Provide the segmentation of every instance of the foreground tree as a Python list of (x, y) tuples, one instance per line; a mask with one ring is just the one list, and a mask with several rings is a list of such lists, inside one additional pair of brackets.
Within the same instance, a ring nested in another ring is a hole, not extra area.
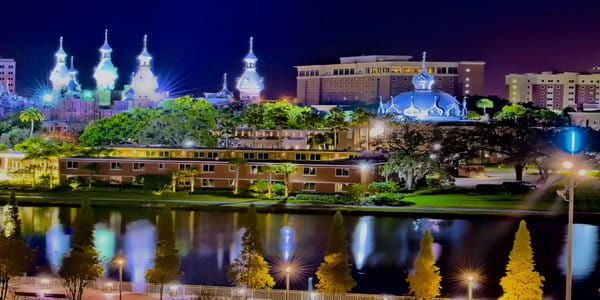
[(439, 267), (436, 266), (432, 249), (433, 239), (429, 230), (426, 230), (421, 241), (421, 247), (418, 255), (415, 261), (414, 268), (414, 273), (408, 275), (407, 281), (408, 281), (411, 292), (415, 294), (416, 297), (420, 299), (427, 298), (432, 298), (440, 295), (440, 291), (441, 287), (440, 283), (442, 278), (440, 274)]
[(21, 227), (21, 222), (14, 193), (13, 191), (10, 196), (8, 205), (4, 208), (2, 224), (2, 230), (0, 236), (0, 300), (7, 299), (9, 284), (11, 278), (17, 276), (21, 276), (28, 268), (32, 260), (34, 252), (25, 242), (22, 236)]
[(487, 98), (483, 98), (478, 100), (477, 100), (476, 104), (477, 108), (482, 108), (483, 110), (483, 114), (484, 116), (487, 115), (487, 108), (493, 108), (494, 106), (494, 105), (493, 101)]
[(26, 109), (20, 113), (19, 117), (21, 121), (25, 123), (29, 122), (30, 124), (30, 130), (29, 137), (33, 137), (34, 125), (36, 121), (41, 121), (44, 119), (44, 115), (40, 112), (39, 112), (37, 108), (33, 106), (31, 106)]
[(288, 199), (289, 191), (290, 176), (298, 171), (298, 166), (294, 164), (285, 162), (287, 163), (282, 163), (274, 166), (275, 170), (276, 173), (283, 174), (284, 176), (284, 182), (285, 188), (284, 195), (284, 199)]
[(63, 257), (61, 267), (58, 273), (63, 280), (63, 284), (70, 300), (81, 300), (84, 290), (89, 282), (101, 278), (104, 270), (101, 266), (97, 250), (95, 249), (93, 232), (94, 228), (93, 215), (89, 198), (82, 201), (82, 205), (77, 214), (73, 228), (71, 248), (69, 253)]
[(249, 206), (246, 218), (245, 231), (242, 240), (242, 251), (229, 267), (228, 272), (228, 276), (230, 281), (237, 286), (241, 286), (252, 289), (271, 289), (275, 283), (272, 277), (269, 273), (269, 267), (263, 256), (263, 248), (260, 233), (257, 227), (256, 209), (253, 204)]
[(320, 292), (336, 294), (345, 294), (357, 285), (351, 275), (349, 260), (348, 247), (346, 239), (346, 232), (343, 223), (343, 218), (341, 212), (337, 210), (330, 228), (329, 237), (325, 254), (324, 262), (319, 267), (316, 274), (319, 282), (316, 287)]
[(157, 242), (154, 255), (153, 264), (153, 268), (146, 271), (145, 278), (147, 282), (151, 283), (160, 284), (160, 299), (163, 300), (164, 284), (174, 281), (178, 281), (182, 275), (180, 268), (180, 263), (175, 246), (175, 232), (171, 210), (168, 206), (165, 206), (159, 215), (158, 226), (158, 231)]
[(237, 156), (230, 159), (229, 164), (235, 166), (235, 170), (234, 189), (233, 194), (236, 195), (239, 193), (239, 182), (240, 168), (245, 165), (247, 164), (247, 160), (240, 156)]
[(506, 267), (506, 275), (500, 280), (500, 284), (504, 292), (503, 296), (498, 299), (505, 300), (530, 299), (542, 299), (543, 293), (542, 289), (544, 277), (539, 274), (535, 269), (533, 258), (533, 251), (531, 245), (530, 234), (527, 228), (524, 219), (520, 223), (519, 228), (515, 236), (514, 244), (509, 256), (509, 261)]

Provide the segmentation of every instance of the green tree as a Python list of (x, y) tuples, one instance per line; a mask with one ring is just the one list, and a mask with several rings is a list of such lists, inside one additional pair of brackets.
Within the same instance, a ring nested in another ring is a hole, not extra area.
[(240, 168), (245, 165), (247, 164), (247, 162), (244, 158), (240, 156), (236, 156), (236, 157), (231, 158), (229, 162), (230, 165), (234, 165), (235, 167), (234, 191), (233, 192), (236, 196), (239, 192), (239, 180)]
[(29, 138), (18, 144), (14, 148), (19, 151), (24, 151), (24, 159), (31, 162), (28, 167), (28, 171), (30, 172), (31, 176), (31, 181), (32, 187), (36, 186), (37, 171), (41, 169), (41, 162), (45, 162), (47, 164), (50, 158), (51, 154), (51, 142), (38, 137), (33, 138)]
[(253, 289), (271, 289), (275, 283), (272, 277), (269, 273), (269, 267), (263, 256), (263, 248), (260, 233), (257, 227), (256, 207), (253, 204), (249, 206), (246, 218), (245, 231), (242, 237), (242, 250), (238, 257), (234, 259), (233, 263), (229, 266), (228, 273), (229, 280), (237, 286), (241, 286)]
[(90, 200), (86, 198), (82, 203), (82, 205), (77, 214), (73, 228), (71, 248), (69, 253), (63, 257), (61, 267), (58, 273), (63, 280), (63, 284), (71, 300), (81, 300), (84, 290), (90, 281), (96, 280), (102, 276), (104, 270), (101, 266), (97, 250), (95, 249), (93, 232), (94, 228), (93, 217)]
[(305, 143), (309, 146), (308, 133), (308, 129), (316, 129), (322, 124), (322, 119), (321, 115), (317, 113), (310, 110), (302, 112), (297, 118), (296, 122), (300, 129), (304, 129)]
[(33, 250), (26, 244), (22, 236), (21, 225), (21, 220), (19, 214), (14, 192), (11, 192), (8, 204), (4, 208), (2, 223), (2, 230), (0, 233), (0, 300), (7, 299), (9, 284), (11, 278), (17, 276), (21, 276), (28, 268), (33, 258), (34, 254)]
[(414, 272), (408, 275), (407, 281), (408, 281), (411, 292), (419, 299), (432, 298), (440, 295), (441, 286), (440, 283), (442, 278), (440, 274), (439, 267), (436, 267), (432, 247), (433, 239), (429, 230), (426, 230), (421, 241), (420, 251), (415, 261), (414, 268)]
[(196, 175), (198, 175), (200, 171), (199, 170), (198, 168), (194, 167), (193, 167), (185, 170), (185, 174), (189, 179), (190, 188), (190, 192), (193, 193), (195, 192), (195, 183)]
[(284, 178), (284, 183), (285, 187), (284, 198), (287, 199), (289, 195), (290, 176), (298, 171), (298, 166), (294, 164), (286, 162), (284, 163), (278, 164), (274, 166), (275, 170), (276, 173), (283, 174)]
[(256, 129), (262, 126), (264, 122), (265, 118), (265, 113), (263, 108), (260, 104), (252, 104), (248, 105), (241, 115), (242, 121), (244, 123), (249, 127), (252, 128), (253, 143), (252, 146), (255, 147), (256, 143)]
[(507, 105), (503, 107), (502, 108), (499, 112), (495, 114), (494, 118), (499, 121), (506, 120), (513, 120), (516, 125), (517, 123), (518, 118), (525, 116), (528, 114), (528, 109), (522, 105), (520, 104), (510, 104), (512, 105)]
[(353, 111), (351, 116), (350, 125), (360, 127), (358, 128), (366, 127), (367, 133), (366, 131), (367, 141), (366, 139), (367, 146), (366, 148), (368, 151), (371, 145), (370, 136), (370, 120), (375, 117), (374, 113), (370, 112), (363, 108), (358, 108)]
[(154, 255), (153, 264), (153, 268), (146, 271), (145, 278), (147, 282), (151, 283), (160, 284), (160, 299), (162, 300), (164, 288), (164, 284), (174, 281), (178, 281), (182, 275), (180, 268), (180, 263), (175, 246), (175, 232), (171, 209), (167, 206), (165, 206), (159, 215), (158, 226), (158, 231), (157, 242)]
[(229, 137), (234, 136), (236, 128), (240, 125), (241, 121), (240, 115), (236, 114), (233, 109), (227, 107), (217, 108), (217, 124), (216, 124), (220, 137), (225, 137), (225, 148), (229, 148)]
[(346, 231), (343, 222), (343, 218), (341, 212), (337, 211), (330, 226), (329, 237), (327, 244), (324, 260), (319, 267), (316, 273), (319, 282), (315, 285), (320, 292), (326, 293), (339, 294), (345, 294), (357, 285), (351, 275), (349, 260), (348, 245), (346, 238)]
[(498, 299), (505, 300), (530, 299), (542, 299), (543, 293), (542, 289), (543, 285), (544, 277), (539, 274), (535, 269), (531, 244), (530, 234), (527, 228), (524, 220), (521, 220), (518, 230), (515, 236), (513, 247), (509, 255), (509, 260), (506, 269), (506, 275), (500, 279), (500, 284), (505, 294)]
[(100, 166), (97, 162), (94, 162), (84, 165), (84, 169), (88, 171), (89, 172), (88, 189), (91, 189), (92, 186), (93, 176), (96, 173), (100, 170)]
[(44, 115), (40, 112), (39, 112), (37, 108), (33, 106), (31, 106), (21, 112), (19, 116), (20, 120), (25, 123), (30, 123), (30, 130), (29, 137), (33, 137), (34, 125), (36, 121), (41, 121), (44, 119)]
[(148, 108), (135, 108), (130, 112), (122, 112), (107, 118), (103, 118), (95, 121), (88, 124), (83, 132), (78, 139), (81, 146), (99, 146), (104, 145), (129, 143), (133, 141), (139, 141), (141, 133), (145, 132), (151, 121), (158, 117), (162, 112), (161, 110)]
[(346, 117), (344, 111), (337, 107), (333, 107), (329, 112), (326, 118), (326, 126), (330, 128), (333, 132), (333, 138), (334, 142), (333, 143), (334, 148), (337, 149), (338, 137), (338, 132), (344, 130), (348, 128), (348, 122), (346, 121)]
[(266, 185), (267, 189), (267, 199), (271, 199), (272, 197), (272, 174), (277, 171), (276, 170), (276, 166), (271, 164), (267, 164), (269, 165), (262, 166), (261, 171), (262, 173), (266, 173), (267, 175)]
[(487, 98), (483, 98), (478, 100), (477, 99), (476, 104), (477, 108), (482, 108), (483, 110), (483, 115), (485, 116), (487, 113), (487, 108), (493, 108), (494, 106), (494, 105), (493, 101)]

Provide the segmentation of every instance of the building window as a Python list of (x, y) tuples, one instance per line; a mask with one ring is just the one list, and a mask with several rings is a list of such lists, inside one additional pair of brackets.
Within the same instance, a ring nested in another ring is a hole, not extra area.
[(257, 174), (261, 172), (262, 172), (262, 166), (258, 166), (252, 165), (250, 171), (251, 174)]
[(349, 169), (347, 168), (336, 168), (336, 177), (348, 177), (349, 175)]
[(215, 170), (215, 165), (203, 165), (203, 172), (214, 172)]
[(159, 171), (160, 170), (164, 170), (165, 168), (165, 167), (164, 163), (159, 163), (158, 166)]
[(321, 160), (321, 155), (319, 154), (310, 154), (309, 159), (312, 160)]
[(191, 167), (191, 164), (179, 164), (179, 169), (180, 171), (184, 171), (190, 169), (191, 169), (192, 165)]
[(78, 169), (78, 162), (74, 161), (67, 161), (67, 169)]
[(194, 152), (194, 158), (204, 158), (204, 152)]
[(111, 162), (111, 164), (110, 169), (113, 170), (121, 170), (122, 168), (121, 164), (118, 162)]
[(133, 163), (133, 170), (136, 171), (144, 171), (145, 169), (145, 164), (143, 163)]
[(303, 183), (302, 190), (305, 191), (316, 191), (316, 183), (312, 182), (305, 182), (307, 183)]
[(297, 153), (296, 155), (295, 153), (295, 160), (306, 160), (306, 154), (301, 154)]
[(248, 160), (249, 159), (254, 159), (254, 153), (250, 153), (246, 152), (248, 153), (244, 153), (244, 159)]
[(208, 152), (208, 158), (210, 159), (214, 159), (218, 158), (218, 153), (216, 152)]
[(268, 153), (258, 153), (258, 159), (261, 160), (268, 160)]
[(344, 183), (336, 183), (334, 192), (338, 193), (345, 192), (346, 192), (346, 187), (347, 189), (348, 184)]
[(307, 167), (303, 168), (303, 175), (306, 176), (315, 176), (316, 174), (316, 169), (313, 167)]
[(229, 165), (229, 172), (235, 172), (237, 168), (237, 165), (232, 164), (234, 165)]
[(235, 185), (235, 180), (233, 179), (229, 179), (228, 182), (228, 186), (230, 187), (234, 187)]
[(214, 179), (209, 179), (203, 178), (201, 183), (202, 187), (212, 187), (216, 186), (214, 184)]
[(167, 151), (159, 151), (159, 157), (163, 157), (167, 158), (170, 157), (170, 153)]

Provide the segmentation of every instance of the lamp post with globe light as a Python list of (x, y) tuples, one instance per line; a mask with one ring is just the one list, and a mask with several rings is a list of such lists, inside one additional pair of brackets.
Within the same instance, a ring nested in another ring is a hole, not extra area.
[(290, 286), (290, 274), (292, 270), (291, 265), (290, 267), (289, 265), (285, 267), (286, 279), (286, 291), (285, 296), (286, 294), (286, 300), (288, 299), (288, 293)]
[(123, 267), (125, 263), (126, 262), (124, 257), (118, 257), (115, 259), (115, 263), (118, 265), (119, 269), (119, 287), (118, 285), (119, 291), (119, 300), (122, 300), (122, 283), (123, 271)]

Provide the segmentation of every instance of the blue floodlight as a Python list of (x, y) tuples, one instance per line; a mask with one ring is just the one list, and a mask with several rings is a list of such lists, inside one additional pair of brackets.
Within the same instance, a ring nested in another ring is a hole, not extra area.
[(52, 101), (54, 97), (53, 96), (51, 93), (46, 93), (42, 96), (42, 100), (46, 102), (48, 102)]
[(574, 128), (567, 130), (566, 141), (566, 150), (572, 154), (579, 153), (577, 152), (581, 151), (582, 145), (582, 141), (581, 134)]

